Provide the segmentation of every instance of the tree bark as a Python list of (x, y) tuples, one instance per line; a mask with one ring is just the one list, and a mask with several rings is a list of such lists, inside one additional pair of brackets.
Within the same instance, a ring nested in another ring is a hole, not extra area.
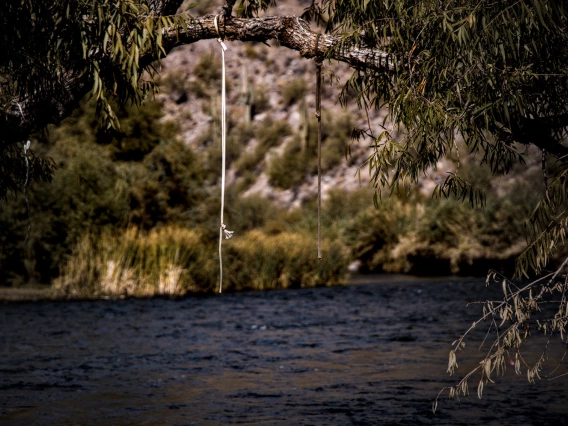
[[(316, 38), (318, 33), (311, 30), (307, 22), (295, 16), (272, 16), (248, 19), (219, 17), (220, 34), (218, 35), (214, 25), (214, 14), (195, 19), (186, 14), (186, 26), (181, 28), (173, 28), (164, 36), (164, 47), (167, 53), (175, 47), (196, 42), (200, 40), (219, 38), (226, 40), (243, 42), (252, 41), (267, 43), (271, 40), (276, 40), (283, 46), (296, 51), (304, 58), (324, 57), (346, 63), (354, 68), (363, 68), (381, 70), (394, 71), (395, 65), (390, 54), (383, 50), (354, 46), (341, 46), (341, 38), (337, 36), (321, 34), (317, 53), (316, 49)], [(147, 63), (157, 59), (150, 55), (142, 59)]]

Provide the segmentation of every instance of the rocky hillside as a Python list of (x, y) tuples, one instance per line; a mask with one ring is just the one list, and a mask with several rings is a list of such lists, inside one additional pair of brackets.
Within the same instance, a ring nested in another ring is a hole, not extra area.
[[(246, 189), (245, 195), (255, 193), (265, 196), (283, 206), (297, 206), (317, 193), (315, 94), (315, 61), (303, 59), (295, 52), (274, 44), (227, 42), (226, 62), (228, 95), (227, 106), (230, 127), (228, 137), (228, 184), (236, 184)], [(179, 126), (181, 139), (196, 151), (211, 160), (218, 158), (218, 166), (220, 171), (220, 97), (221, 51), (216, 39), (178, 48), (161, 62), (161, 91), (157, 98), (164, 103), (165, 120), (173, 121)], [(358, 175), (358, 170), (370, 153), (368, 141), (351, 141), (351, 128), (366, 126), (368, 119), (377, 126), (382, 117), (380, 112), (373, 112), (369, 118), (352, 102), (344, 108), (338, 102), (338, 96), (351, 71), (343, 64), (325, 62), (323, 70), (324, 82), (322, 86), (323, 166), (322, 190), (325, 198), (330, 188), (350, 190), (367, 184), (369, 174), (365, 169)], [(279, 2), (277, 8), (268, 13), (277, 14), (300, 14), (306, 5), (301, 2), (286, 4)], [(204, 8), (200, 12), (216, 10)], [(214, 167), (215, 162), (210, 160), (210, 167)]]

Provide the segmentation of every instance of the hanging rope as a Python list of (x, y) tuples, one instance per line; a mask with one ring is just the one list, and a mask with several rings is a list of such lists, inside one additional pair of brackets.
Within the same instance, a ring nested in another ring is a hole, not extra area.
[(319, 38), (322, 35), (318, 33), (316, 37), (315, 54), (316, 76), (316, 113), (315, 113), (317, 120), (317, 136), (318, 140), (317, 144), (318, 170), (318, 187), (317, 206), (318, 210), (317, 214), (318, 242), (318, 259), (322, 260), (321, 245), (321, 141), (322, 137), (321, 126), (321, 76), (322, 60), (318, 53)]
[[(26, 235), (24, 241), (24, 247), (29, 239), (31, 228), (31, 221), (30, 208), (29, 201), (27, 193), (27, 188), (29, 181), (29, 171), (30, 171), (28, 155), (28, 151), (30, 147), (31, 142), (32, 141), (28, 140), (23, 144), (25, 162), (26, 164), (26, 175), (23, 189), (23, 193), (25, 200), (27, 209), (28, 223)], [(21, 106), (20, 109), (21, 112)]]
[(219, 15), (216, 15), (214, 19), (214, 24), (218, 37), (217, 41), (220, 43), (222, 56), (222, 63), (221, 112), (221, 140), (222, 162), (221, 185), (221, 202), (220, 221), (219, 244), (219, 260), (220, 268), (219, 289), (219, 293), (222, 293), (223, 276), (222, 253), (222, 247), (223, 235), (229, 240), (233, 235), (233, 231), (228, 231), (224, 222), (224, 207), (225, 185), (226, 153), (226, 90), (225, 77), (226, 73), (225, 68), (225, 52), (228, 48), (223, 41), (219, 30), (218, 19)]

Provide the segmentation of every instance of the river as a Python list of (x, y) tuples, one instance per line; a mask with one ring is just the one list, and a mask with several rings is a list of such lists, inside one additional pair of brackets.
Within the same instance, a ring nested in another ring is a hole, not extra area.
[[(475, 396), (476, 383), (470, 383), (474, 395), (456, 402), (442, 397), (435, 415), (430, 408), (440, 388), (457, 382), (458, 377), (448, 377), (446, 370), (450, 345), (480, 313), (480, 305), (466, 307), (467, 302), (487, 298), (494, 290), (485, 288), (483, 280), (409, 280), (398, 277), (361, 277), (350, 286), (216, 295), (170, 299), (14, 302), (0, 303), (0, 423), (14, 425), (343, 425), (545, 425), (568, 424), (568, 377), (529, 384), (525, 377), (515, 376), (512, 368), (485, 389), (482, 401)], [(457, 359), (462, 374), (479, 360), (481, 355), (473, 345), (471, 353)]]

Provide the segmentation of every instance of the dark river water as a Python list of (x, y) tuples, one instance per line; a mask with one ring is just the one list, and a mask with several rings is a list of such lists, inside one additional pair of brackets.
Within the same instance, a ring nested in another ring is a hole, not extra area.
[[(487, 386), (482, 401), (475, 396), (476, 383), (470, 383), (473, 396), (455, 402), (442, 397), (436, 415), (430, 409), (439, 389), (458, 380), (445, 374), (450, 343), (461, 334), (480, 312), (480, 306), (465, 307), (467, 302), (489, 297), (482, 280), (427, 280), (381, 279), (360, 277), (353, 286), (215, 295), (177, 299), (118, 300), (0, 303), (0, 424), (31, 425), (219, 425), (415, 425), (424, 424), (487, 425), (545, 425), (568, 424), (568, 377), (529, 384), (525, 377), (515, 376), (512, 368), (494, 385)], [(462, 375), (482, 354), (471, 344), (471, 355), (458, 358)]]

